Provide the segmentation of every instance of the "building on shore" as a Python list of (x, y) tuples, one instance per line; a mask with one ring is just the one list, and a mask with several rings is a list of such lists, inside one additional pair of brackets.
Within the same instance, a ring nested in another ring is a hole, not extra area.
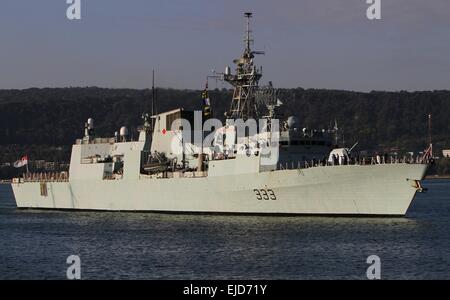
[(444, 149), (443, 152), (443, 157), (448, 158), (450, 158), (450, 149)]

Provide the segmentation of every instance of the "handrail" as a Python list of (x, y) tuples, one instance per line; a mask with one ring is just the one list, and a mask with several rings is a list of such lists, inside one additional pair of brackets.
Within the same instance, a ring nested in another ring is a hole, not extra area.
[(339, 159), (331, 162), (326, 159), (322, 160), (314, 160), (297, 161), (295, 165), (295, 161), (281, 163), (277, 164), (277, 170), (304, 169), (314, 167), (318, 167), (350, 165), (358, 165), (362, 166), (367, 165), (394, 164), (427, 164), (431, 163), (431, 159), (425, 159), (419, 156), (415, 158), (411, 157), (406, 157), (400, 158), (392, 156), (390, 157), (374, 156), (376, 157), (362, 157), (346, 159), (339, 160)]
[(28, 172), (30, 173), (24, 173), (22, 177), (20, 178), (25, 182), (44, 182), (42, 181), (49, 182), (66, 182), (69, 180), (69, 176), (68, 172), (46, 172), (34, 173)]

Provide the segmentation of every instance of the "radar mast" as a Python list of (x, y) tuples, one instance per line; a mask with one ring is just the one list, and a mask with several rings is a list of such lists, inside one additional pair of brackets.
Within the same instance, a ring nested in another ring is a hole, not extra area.
[(231, 74), (229, 67), (227, 67), (225, 72), (223, 75), (223, 79), (234, 87), (233, 97), (230, 110), (225, 114), (227, 118), (236, 119), (240, 118), (245, 120), (249, 118), (258, 118), (259, 114), (257, 107), (257, 103), (255, 99), (255, 92), (258, 87), (259, 81), (262, 76), (262, 68), (257, 69), (253, 62), (254, 54), (265, 54), (261, 51), (251, 51), (251, 45), (253, 44), (253, 40), (251, 36), (250, 24), (251, 12), (246, 12), (244, 15), (246, 19), (246, 30), (244, 40), (245, 47), (244, 52), (241, 57), (233, 61), (236, 66), (235, 74)]

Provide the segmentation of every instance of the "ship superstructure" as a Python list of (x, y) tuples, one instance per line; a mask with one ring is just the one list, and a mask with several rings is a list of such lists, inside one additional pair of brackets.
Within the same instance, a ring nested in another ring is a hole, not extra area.
[(86, 122), (84, 136), (73, 144), (69, 172), (56, 174), (26, 174), (23, 178), (15, 178), (12, 185), (18, 208), (78, 209), (126, 211), (194, 212), (279, 214), (404, 215), (416, 192), (421, 190), (420, 182), (428, 167), (427, 160), (412, 162), (392, 157), (381, 161), (353, 156), (350, 149), (337, 147), (333, 143), (334, 130), (313, 130), (299, 127), (299, 120), (292, 116), (283, 121), (279, 119), (278, 108), (282, 103), (272, 85), (258, 86), (263, 70), (254, 65), (254, 55), (263, 53), (251, 49), (250, 13), (246, 13), (246, 30), (243, 55), (234, 61), (236, 67), (234, 75), (229, 67), (219, 76), (234, 87), (230, 108), (226, 115), (226, 122), (222, 125), (219, 120), (205, 119), (205, 112), (188, 111), (181, 108), (157, 114), (144, 114), (138, 140), (131, 140), (127, 128), (123, 127), (111, 138), (98, 138), (95, 134), (94, 122), (91, 118)]

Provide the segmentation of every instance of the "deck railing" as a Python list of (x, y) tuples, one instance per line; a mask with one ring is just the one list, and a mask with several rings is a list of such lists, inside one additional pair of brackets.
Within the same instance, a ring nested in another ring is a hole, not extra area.
[(279, 163), (277, 166), (277, 170), (304, 169), (314, 167), (334, 166), (347, 165), (360, 165), (362, 166), (367, 165), (390, 164), (427, 164), (431, 163), (431, 159), (427, 158), (419, 157), (402, 157), (402, 158), (390, 156), (391, 157), (379, 156), (375, 156), (373, 157), (361, 157), (351, 158), (347, 159), (342, 157), (334, 160), (330, 162), (328, 159), (321, 160), (295, 161)]
[(30, 173), (24, 173), (21, 178), (21, 182), (67, 182), (69, 178), (69, 176), (68, 172), (44, 172), (34, 173), (28, 172)]
[[(334, 161), (322, 160), (294, 161), (281, 163), (277, 164), (277, 170), (284, 170), (303, 169), (316, 167), (347, 165), (361, 165), (394, 164), (430, 164), (432, 159), (420, 157), (412, 158), (414, 157), (404, 157), (400, 158), (391, 156), (390, 157), (382, 156), (375, 156), (373, 157), (359, 157), (347, 159), (343, 158), (332, 160)], [(69, 180), (69, 176), (68, 172), (42, 172), (38, 173), (24, 173), (22, 177), (13, 179), (13, 183), (26, 182), (66, 182)], [(190, 172), (181, 175), (179, 174), (167, 174), (162, 178), (185, 177), (203, 177), (207, 176), (207, 172)], [(114, 176), (107, 176), (102, 179), (116, 179)]]

